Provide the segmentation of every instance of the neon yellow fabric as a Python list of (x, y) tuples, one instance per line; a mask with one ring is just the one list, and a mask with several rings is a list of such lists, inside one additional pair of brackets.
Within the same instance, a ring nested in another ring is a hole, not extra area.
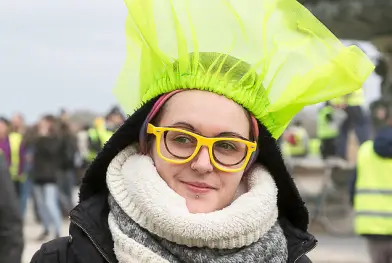
[(360, 49), (354, 46), (346, 47), (320, 22), (305, 8), (294, 0), (125, 0), (129, 14), (126, 24), (127, 55), (124, 66), (114, 90), (115, 95), (126, 112), (130, 114), (136, 109), (153, 98), (176, 89), (196, 89), (209, 91), (226, 96), (248, 109), (272, 134), (276, 139), (280, 136), (294, 116), (305, 106), (317, 103), (350, 93), (360, 88), (375, 67)]
[(20, 149), (22, 141), (23, 138), (21, 134), (17, 133), (10, 133), (9, 136), (10, 149), (11, 159), (9, 170), (12, 180), (15, 181), (21, 180), (21, 178), (19, 178), (19, 174), (20, 154)]
[(325, 106), (318, 112), (317, 121), (317, 135), (319, 139), (329, 139), (337, 137), (339, 133), (339, 130), (337, 126), (327, 120), (327, 115), (332, 114), (334, 110), (333, 107), (329, 106)]
[(310, 139), (309, 142), (309, 154), (313, 156), (320, 156), (320, 151), (321, 141), (318, 139)]
[(368, 141), (361, 146), (358, 153), (358, 162), (356, 186), (356, 194), (354, 198), (354, 208), (356, 213), (355, 224), (355, 230), (357, 234), (367, 234), (392, 235), (392, 182), (391, 178), (392, 164), (392, 159), (387, 159), (379, 157), (373, 150), (373, 141)]

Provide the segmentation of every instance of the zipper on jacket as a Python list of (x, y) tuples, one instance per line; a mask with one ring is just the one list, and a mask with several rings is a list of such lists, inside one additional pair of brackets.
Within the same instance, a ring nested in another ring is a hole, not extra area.
[(69, 217), (71, 222), (80, 228), (88, 237), (94, 246), (105, 260), (109, 263), (112, 263), (108, 258), (104, 251), (99, 247), (88, 232), (78, 223), (70, 217)]
[(317, 246), (317, 242), (315, 242), (313, 246), (310, 248), (306, 250), (299, 256), (294, 260), (294, 263), (296, 263), (298, 259), (299, 259), (303, 256), (311, 251)]

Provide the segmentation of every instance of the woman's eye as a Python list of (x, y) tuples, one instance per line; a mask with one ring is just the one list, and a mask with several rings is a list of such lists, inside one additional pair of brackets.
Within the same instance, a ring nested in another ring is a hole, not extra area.
[(190, 138), (182, 136), (181, 137), (179, 136), (173, 139), (175, 140), (175, 141), (179, 143), (185, 144), (187, 143), (191, 143), (192, 141), (191, 142)]
[(227, 150), (235, 150), (236, 148), (233, 144), (224, 142), (221, 142), (220, 144), (219, 142), (217, 146), (222, 149)]

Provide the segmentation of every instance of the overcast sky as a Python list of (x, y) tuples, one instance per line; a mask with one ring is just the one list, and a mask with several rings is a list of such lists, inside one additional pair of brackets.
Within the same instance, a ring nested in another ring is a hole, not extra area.
[[(4, 114), (8, 116), (14, 112), (21, 111), (29, 121), (33, 121), (41, 114), (45, 112), (57, 112), (60, 107), (65, 107), (70, 110), (81, 109), (91, 109), (97, 111), (104, 112), (112, 105), (116, 103), (112, 90), (125, 56), (125, 46), (124, 29), (126, 10), (124, 2), (120, 0), (70, 0), (64, 1), (42, 0), (27, 0), (23, 1), (9, 0), (0, 0), (0, 115)], [(365, 87), (368, 100), (373, 100), (378, 94), (378, 78), (372, 76)], [(363, 45), (371, 55), (376, 55), (376, 50), (368, 45)]]

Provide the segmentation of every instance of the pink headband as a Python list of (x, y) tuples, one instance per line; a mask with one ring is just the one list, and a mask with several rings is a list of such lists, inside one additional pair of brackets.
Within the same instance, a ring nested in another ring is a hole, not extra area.
[[(184, 91), (184, 90), (179, 89), (181, 90), (176, 90), (162, 95), (155, 103), (150, 112), (147, 116), (145, 121), (140, 131), (139, 138), (139, 144), (141, 148), (141, 152), (144, 153), (146, 152), (145, 138), (146, 128), (147, 130), (147, 125), (156, 115), (161, 108), (169, 98), (178, 93)], [(258, 123), (254, 116), (250, 114), (252, 124), (252, 128), (254, 135), (255, 138), (258, 138), (259, 134)]]

